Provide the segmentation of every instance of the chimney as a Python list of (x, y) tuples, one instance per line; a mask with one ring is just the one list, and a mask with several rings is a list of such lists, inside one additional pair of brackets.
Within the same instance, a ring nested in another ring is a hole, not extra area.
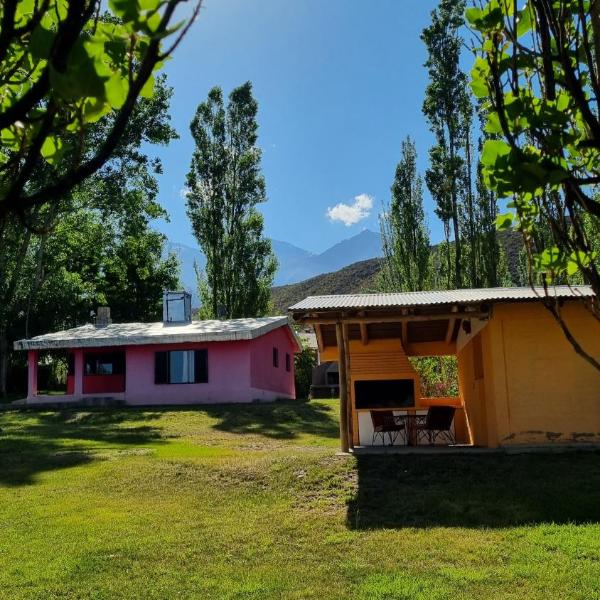
[(110, 315), (110, 308), (106, 306), (99, 306), (98, 309), (95, 323), (97, 327), (105, 327), (111, 324), (112, 322)]
[(184, 291), (165, 291), (163, 295), (163, 322), (166, 324), (186, 324), (191, 323), (191, 294)]

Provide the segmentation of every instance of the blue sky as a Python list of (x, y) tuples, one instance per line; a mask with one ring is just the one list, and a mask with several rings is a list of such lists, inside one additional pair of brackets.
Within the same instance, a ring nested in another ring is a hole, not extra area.
[[(430, 0), (205, 0), (202, 13), (166, 68), (169, 83), (176, 90), (171, 105), (173, 123), (182, 138), (159, 150), (165, 173), (160, 179), (160, 200), (170, 214), (171, 222), (157, 224), (171, 241), (195, 245), (181, 195), (193, 148), (188, 126), (197, 106), (215, 84), (221, 86), (226, 94), (236, 86), (250, 79), (259, 105), (259, 144), (263, 151), (263, 172), (266, 178), (268, 202), (259, 206), (265, 217), (265, 235), (317, 252), (366, 228), (377, 230), (382, 201), (387, 201), (403, 138), (409, 134), (416, 140), (420, 171), (424, 174), (428, 149), (433, 140), (420, 110), (427, 81), (423, 64), (427, 55), (419, 36), (437, 2)], [(433, 206), (427, 190), (425, 199), (432, 242), (442, 239), (442, 228), (433, 215)], [(361, 219), (349, 226), (338, 220), (354, 221)]]

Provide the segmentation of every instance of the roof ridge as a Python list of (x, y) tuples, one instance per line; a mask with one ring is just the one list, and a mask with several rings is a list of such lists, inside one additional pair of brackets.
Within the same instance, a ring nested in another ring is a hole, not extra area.
[[(496, 287), (462, 288), (456, 288), (441, 290), (427, 290), (405, 291), (383, 292), (364, 292), (333, 294), (316, 294), (307, 296), (306, 298), (334, 298), (353, 296), (360, 296), (362, 297), (375, 296), (410, 295), (431, 294), (439, 293), (440, 294), (458, 292), (462, 293), (471, 292), (494, 291), (492, 292), (505, 291), (515, 291), (532, 290), (532, 286), (500, 286)], [(580, 284), (574, 285), (561, 284), (554, 286), (550, 286), (548, 290), (557, 289), (572, 289), (591, 288), (591, 286), (585, 284), (581, 285)], [(544, 290), (543, 286), (535, 286), (534, 290)]]

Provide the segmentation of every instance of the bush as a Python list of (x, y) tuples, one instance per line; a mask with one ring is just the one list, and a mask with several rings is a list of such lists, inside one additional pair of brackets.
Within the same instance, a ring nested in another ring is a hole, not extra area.
[(296, 397), (300, 399), (305, 399), (309, 397), (310, 389), (312, 382), (312, 373), (313, 369), (317, 364), (317, 355), (315, 350), (305, 347), (304, 347), (301, 352), (295, 355), (295, 377)]
[(423, 397), (435, 397), (458, 396), (458, 371), (457, 360), (455, 356), (434, 356), (432, 357), (410, 357), (411, 362), (419, 374), (421, 381), (421, 392)]

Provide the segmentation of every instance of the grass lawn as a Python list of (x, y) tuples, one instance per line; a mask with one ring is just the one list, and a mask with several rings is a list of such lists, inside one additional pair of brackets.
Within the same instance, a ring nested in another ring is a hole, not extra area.
[(171, 410), (133, 410), (0, 413), (0, 598), (241, 598), (398, 599), (515, 598), (600, 598), (600, 455), (596, 453), (528, 455), (336, 457), (337, 441), (336, 401)]

